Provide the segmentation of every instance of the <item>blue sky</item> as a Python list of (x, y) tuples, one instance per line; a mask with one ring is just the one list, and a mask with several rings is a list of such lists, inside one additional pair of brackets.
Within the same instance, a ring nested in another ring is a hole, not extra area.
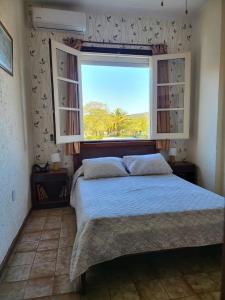
[(123, 109), (126, 112), (130, 114), (146, 112), (149, 110), (149, 68), (108, 66), (82, 65), (82, 84), (83, 104), (94, 101), (105, 103), (111, 111), (119, 107)]

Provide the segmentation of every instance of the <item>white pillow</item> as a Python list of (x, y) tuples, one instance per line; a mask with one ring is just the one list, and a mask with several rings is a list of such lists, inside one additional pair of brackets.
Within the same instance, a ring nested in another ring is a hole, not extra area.
[(126, 170), (123, 162), (122, 158), (114, 157), (103, 157), (101, 158), (85, 159), (82, 161), (84, 170), (84, 178), (87, 179), (101, 178), (110, 177), (116, 177), (127, 176), (129, 175)]
[(160, 153), (156, 153), (158, 154), (143, 155), (125, 156), (124, 155), (123, 160), (131, 176), (132, 175), (142, 175), (161, 174), (170, 174), (173, 172), (170, 166), (169, 165)]

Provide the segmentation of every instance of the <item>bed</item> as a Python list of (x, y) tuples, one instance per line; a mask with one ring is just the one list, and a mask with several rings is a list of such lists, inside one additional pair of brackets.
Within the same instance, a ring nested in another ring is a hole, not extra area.
[[(147, 252), (189, 247), (196, 247), (222, 243), (223, 237), (224, 198), (188, 182), (172, 174), (168, 175), (134, 176), (96, 179), (87, 180), (78, 174), (73, 183), (71, 198), (71, 205), (75, 208), (77, 219), (77, 233), (73, 249), (70, 270), (70, 279), (76, 283), (78, 278), (92, 266), (121, 256)], [(134, 146), (128, 147), (123, 144), (114, 152), (118, 157), (128, 153), (136, 154), (155, 153), (154, 144), (143, 144), (134, 150)], [(78, 159), (112, 155), (113, 147), (106, 144), (94, 151), (84, 149)]]

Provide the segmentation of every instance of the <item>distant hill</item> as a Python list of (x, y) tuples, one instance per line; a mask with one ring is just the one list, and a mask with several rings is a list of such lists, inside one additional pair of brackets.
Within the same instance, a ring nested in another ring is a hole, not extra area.
[(133, 114), (127, 115), (131, 118), (137, 118), (148, 117), (149, 112), (148, 114), (148, 112), (146, 112), (142, 113)]

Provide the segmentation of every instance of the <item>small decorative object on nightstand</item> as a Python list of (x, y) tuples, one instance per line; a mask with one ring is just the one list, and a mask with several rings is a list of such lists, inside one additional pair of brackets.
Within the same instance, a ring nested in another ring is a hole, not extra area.
[(196, 183), (196, 166), (192, 163), (185, 161), (181, 162), (169, 162), (170, 165), (173, 170), (173, 174), (174, 174), (190, 182), (195, 183)]
[(178, 150), (174, 147), (172, 148), (170, 148), (169, 151), (168, 156), (169, 154), (169, 161), (172, 163), (174, 163), (176, 159), (177, 151)]
[(67, 172), (67, 169), (60, 169), (57, 171), (51, 171), (44, 173), (32, 173), (31, 177), (32, 199), (32, 203), (34, 208), (47, 208), (60, 207), (69, 205), (70, 185), (70, 179)]
[(51, 155), (52, 169), (54, 171), (59, 171), (60, 167), (61, 157), (60, 159), (60, 154), (58, 153), (54, 153)]

